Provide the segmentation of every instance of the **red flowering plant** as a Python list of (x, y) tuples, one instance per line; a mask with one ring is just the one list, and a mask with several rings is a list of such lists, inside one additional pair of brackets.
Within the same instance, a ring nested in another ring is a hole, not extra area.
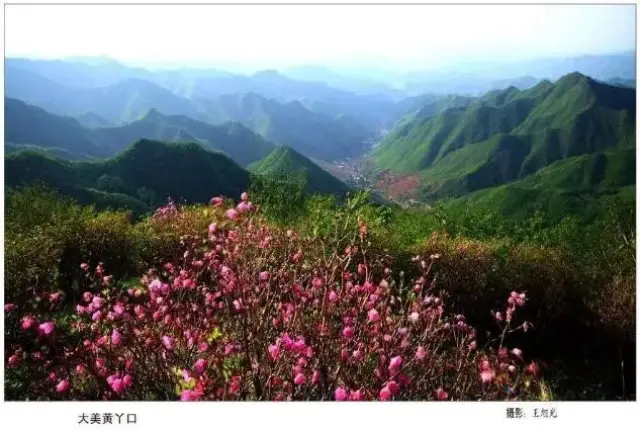
[[(7, 366), (30, 399), (115, 399), (248, 400), (473, 400), (530, 399), (536, 397), (538, 366), (524, 362), (522, 350), (505, 348), (505, 337), (513, 331), (527, 329), (528, 325), (513, 326), (514, 312), (526, 302), (526, 296), (515, 292), (508, 298), (506, 312), (494, 314), (501, 328), (497, 341), (479, 347), (475, 332), (462, 315), (447, 314), (444, 291), (439, 293), (434, 275), (439, 255), (413, 258), (420, 274), (407, 289), (397, 281), (386, 257), (369, 249), (367, 225), (361, 220), (353, 231), (341, 232), (339, 241), (330, 242), (268, 225), (244, 192), (238, 205), (228, 209), (221, 198), (212, 198), (211, 225), (200, 235), (183, 236), (183, 256), (175, 261), (161, 263), (143, 274), (137, 285), (122, 290), (101, 265), (94, 269), (83, 263), (87, 287), (72, 313), (39, 313), (9, 304), (6, 310), (13, 333), (7, 343)], [(169, 226), (185, 216), (183, 210), (171, 203), (153, 216)], [(55, 307), (61, 299), (53, 293), (47, 300)]]

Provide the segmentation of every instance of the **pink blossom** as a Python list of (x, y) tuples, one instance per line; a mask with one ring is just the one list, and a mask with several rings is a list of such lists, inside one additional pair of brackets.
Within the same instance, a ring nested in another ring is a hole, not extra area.
[(351, 391), (349, 397), (350, 400), (355, 401), (363, 401), (364, 399), (364, 393), (362, 390), (358, 390), (356, 391)]
[(420, 319), (420, 314), (417, 312), (412, 312), (409, 316), (409, 320), (413, 323), (417, 323)]
[(339, 299), (337, 294), (335, 291), (331, 291), (329, 294), (328, 298), (330, 302), (334, 303), (338, 301), (338, 299)]
[(90, 266), (86, 263), (82, 263), (80, 266), (80, 268), (84, 271), (88, 271), (89, 267)]
[(127, 374), (122, 379), (123, 385), (124, 383), (125, 388), (128, 388), (132, 386), (133, 384), (133, 378), (131, 375)]
[(203, 341), (204, 342), (199, 343), (198, 347), (198, 351), (202, 353), (202, 352), (206, 352), (208, 349), (209, 348), (208, 343)]
[(226, 211), (225, 215), (228, 219), (232, 220), (236, 220), (238, 217), (239, 213), (237, 210), (233, 209), (230, 209)]
[(236, 206), (236, 210), (240, 213), (248, 212), (250, 209), (249, 205), (245, 202), (241, 202)]
[(380, 401), (387, 401), (391, 399), (392, 395), (390, 389), (387, 387), (389, 386), (385, 386), (380, 390), (379, 395), (379, 397)]
[(99, 296), (95, 296), (92, 300), (93, 305), (97, 308), (101, 308), (104, 303), (104, 299)]
[(15, 304), (9, 303), (10, 304), (5, 304), (4, 309), (5, 313), (8, 313), (16, 309), (16, 308)]
[(513, 348), (511, 352), (512, 354), (519, 358), (522, 358), (523, 351), (518, 348)]
[(416, 351), (416, 352), (415, 356), (417, 360), (421, 361), (425, 359), (428, 353), (426, 349), (422, 346), (419, 346)]
[(247, 192), (243, 192), (241, 195), (241, 199), (243, 202), (247, 202), (249, 198), (248, 194)]
[(82, 314), (86, 312), (86, 307), (83, 306), (79, 304), (76, 307), (76, 313), (78, 314)]
[(538, 374), (539, 370), (537, 363), (533, 362), (531, 362), (527, 367), (527, 372), (535, 376), (536, 375)]
[(39, 327), (40, 330), (43, 335), (48, 336), (52, 334), (55, 328), (55, 324), (52, 322), (47, 322), (40, 324)]
[(70, 385), (68, 380), (66, 379), (62, 379), (56, 386), (56, 392), (60, 393), (64, 393), (65, 392), (69, 389)]
[(402, 364), (403, 361), (401, 356), (396, 356), (392, 358), (391, 358), (390, 362), (389, 369), (392, 373), (397, 372), (400, 368)]
[(516, 369), (517, 368), (513, 365), (509, 365), (508, 367), (508, 371), (511, 373), (515, 373)]
[(270, 273), (267, 271), (261, 271), (259, 275), (260, 281), (261, 281), (265, 282), (269, 280), (270, 276)]
[(174, 340), (170, 336), (166, 336), (166, 335), (162, 337), (162, 343), (167, 350), (173, 350), (174, 344)]
[(276, 345), (272, 344), (268, 347), (268, 351), (273, 361), (277, 361), (279, 357), (280, 353), (280, 348)]
[(210, 204), (217, 207), (221, 206), (223, 203), (223, 198), (221, 197), (215, 197), (210, 200)]
[(493, 369), (489, 369), (481, 372), (480, 375), (482, 382), (487, 383), (491, 382), (495, 379), (496, 375), (495, 371)]
[(294, 379), (294, 383), (299, 386), (304, 384), (306, 380), (306, 377), (301, 373), (297, 373)]
[(436, 398), (437, 399), (441, 401), (447, 400), (449, 396), (448, 393), (441, 388), (439, 388), (435, 390), (435, 394)]
[(352, 327), (348, 326), (347, 326), (343, 329), (342, 333), (345, 338), (352, 338), (354, 334), (354, 331)]
[(114, 312), (118, 315), (122, 315), (124, 312), (124, 308), (122, 304), (118, 303), (117, 304), (113, 306), (113, 308)]
[(314, 370), (312, 376), (312, 383), (317, 385), (318, 384), (320, 383), (320, 374), (318, 370)]
[(180, 399), (182, 401), (197, 401), (200, 397), (200, 393), (193, 390), (183, 390), (181, 394)]
[(336, 401), (343, 401), (347, 399), (347, 392), (343, 387), (339, 387), (335, 389), (334, 397)]
[(96, 311), (96, 312), (92, 314), (92, 321), (100, 321), (102, 317), (102, 312), (100, 311)]
[(21, 325), (23, 330), (27, 330), (31, 328), (36, 322), (36, 320), (34, 317), (30, 316), (27, 316), (23, 317)]
[(86, 368), (81, 364), (80, 364), (76, 366), (75, 370), (77, 374), (82, 375), (86, 370)]
[(111, 338), (111, 342), (114, 346), (118, 346), (121, 342), (121, 336), (120, 332), (116, 329), (115, 328), (112, 332)]
[(19, 365), (22, 359), (22, 357), (16, 354), (14, 354), (8, 358), (8, 364), (11, 368), (12, 367)]
[(195, 362), (193, 367), (196, 374), (201, 375), (202, 373), (203, 375), (206, 370), (207, 366), (207, 362), (206, 360), (201, 358), (202, 359), (199, 359)]
[(380, 316), (378, 312), (374, 307), (373, 309), (369, 310), (368, 315), (368, 320), (375, 323), (375, 322), (379, 321), (380, 317)]

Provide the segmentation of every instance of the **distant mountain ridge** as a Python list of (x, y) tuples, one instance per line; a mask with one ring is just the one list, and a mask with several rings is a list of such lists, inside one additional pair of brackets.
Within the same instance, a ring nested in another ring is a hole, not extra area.
[(33, 145), (67, 151), (73, 159), (102, 158), (112, 156), (128, 147), (133, 142), (143, 138), (160, 140), (170, 142), (199, 142), (213, 150), (225, 152), (238, 163), (244, 166), (269, 154), (276, 146), (235, 121), (215, 126), (194, 120), (185, 116), (167, 116), (153, 108), (136, 121), (120, 126), (93, 128), (84, 127), (74, 118), (55, 115), (35, 106), (29, 105), (20, 100), (5, 98), (5, 141), (15, 145)]

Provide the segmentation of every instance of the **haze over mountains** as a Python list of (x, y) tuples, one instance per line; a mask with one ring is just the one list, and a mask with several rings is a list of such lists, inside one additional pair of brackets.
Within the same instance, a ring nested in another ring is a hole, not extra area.
[[(394, 199), (417, 199), (431, 204), (439, 199), (472, 196), (480, 190), (508, 190), (490, 194), (493, 204), (505, 207), (495, 197), (523, 190), (567, 189), (574, 186), (557, 178), (580, 178), (581, 192), (597, 198), (604, 177), (610, 193), (635, 184), (635, 152), (635, 54), (620, 54), (513, 64), (496, 69), (479, 65), (462, 69), (431, 71), (386, 77), (379, 72), (375, 79), (337, 73), (323, 67), (302, 66), (281, 71), (266, 70), (247, 75), (204, 69), (149, 70), (127, 66), (109, 59), (33, 60), (10, 58), (5, 60), (5, 143), (8, 185), (15, 185), (38, 179), (86, 200), (114, 194), (126, 208), (153, 205), (170, 195), (199, 200), (201, 195), (155, 183), (152, 172), (173, 176), (168, 160), (186, 164), (176, 171), (187, 178), (213, 178), (237, 183), (219, 187), (225, 193), (246, 187), (249, 176), (246, 168), (261, 176), (304, 175), (308, 193), (344, 195), (350, 188), (316, 164), (329, 165), (368, 158), (374, 162), (370, 187), (382, 175), (394, 176), (404, 188)], [(154, 169), (125, 172), (133, 163), (143, 163), (149, 157)], [(221, 172), (232, 172), (230, 181), (220, 179)], [(489, 201), (486, 194), (472, 199)], [(390, 190), (383, 188), (376, 191), (386, 195)], [(199, 156), (209, 162), (195, 163)]]

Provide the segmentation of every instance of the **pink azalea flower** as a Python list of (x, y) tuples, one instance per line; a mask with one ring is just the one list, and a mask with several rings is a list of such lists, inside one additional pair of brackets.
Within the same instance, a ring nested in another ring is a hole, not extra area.
[(22, 357), (16, 354), (15, 354), (11, 356), (10, 356), (8, 360), (8, 364), (11, 368), (12, 367), (19, 365), (21, 361)]
[(56, 385), (56, 392), (60, 393), (64, 393), (65, 392), (69, 389), (70, 385), (68, 380), (66, 379), (62, 380)]
[(447, 400), (449, 396), (448, 393), (441, 388), (439, 388), (435, 390), (435, 394), (436, 398), (437, 399), (441, 401)]
[(487, 383), (491, 382), (495, 379), (496, 375), (495, 371), (493, 369), (489, 369), (481, 372), (480, 375), (482, 382)]
[(51, 335), (54, 331), (56, 325), (52, 322), (46, 322), (41, 324), (40, 323), (39, 328), (40, 330), (43, 335), (47, 336)]
[(335, 291), (331, 291), (329, 294), (328, 298), (330, 302), (334, 303), (338, 301), (338, 296)]
[(180, 400), (183, 401), (196, 401), (200, 398), (200, 394), (197, 392), (193, 390), (185, 390), (181, 392)]
[(23, 329), (23, 330), (27, 330), (31, 328), (36, 322), (36, 320), (34, 317), (30, 316), (26, 316), (24, 317), (23, 317), (21, 325)]
[(417, 360), (421, 361), (425, 359), (428, 353), (426, 349), (422, 346), (419, 346), (416, 351), (416, 352), (415, 356)]
[(387, 401), (391, 399), (392, 395), (390, 389), (386, 386), (385, 386), (380, 390), (379, 395), (380, 402), (381, 401)]
[(121, 336), (120, 332), (116, 329), (115, 328), (112, 332), (111, 339), (112, 344), (115, 346), (117, 346), (121, 344)]
[(294, 383), (299, 386), (304, 384), (306, 380), (306, 377), (301, 373), (297, 373), (294, 379)]
[(409, 316), (409, 320), (413, 323), (417, 323), (420, 319), (420, 314), (417, 312), (412, 312)]
[(352, 327), (348, 326), (346, 326), (343, 330), (343, 332), (342, 333), (345, 338), (352, 338), (354, 334), (354, 331)]
[(402, 364), (403, 361), (401, 356), (396, 356), (392, 358), (391, 358), (390, 362), (389, 369), (392, 373), (397, 372), (400, 368)]
[(5, 304), (4, 309), (5, 313), (8, 313), (16, 309), (16, 308), (15, 304), (8, 303), (10, 304)]
[(167, 350), (173, 350), (174, 344), (174, 340), (170, 337), (165, 335), (165, 336), (162, 337), (162, 343)]
[(250, 209), (249, 205), (245, 202), (241, 202), (236, 206), (236, 210), (241, 213), (248, 212)]
[(270, 273), (267, 271), (261, 271), (259, 275), (260, 281), (261, 281), (265, 282), (269, 280), (270, 276)]
[(75, 370), (77, 374), (82, 375), (86, 370), (86, 368), (81, 364), (80, 364), (76, 366)]
[(125, 311), (123, 305), (119, 303), (113, 306), (113, 308), (114, 312), (118, 315), (122, 315), (124, 312)]
[(373, 309), (369, 310), (368, 315), (368, 320), (374, 323), (380, 320), (380, 316), (378, 312), (374, 307)]
[(126, 389), (132, 386), (133, 384), (133, 377), (130, 375), (128, 374), (123, 377), (122, 381)]
[(349, 397), (350, 400), (355, 401), (363, 401), (364, 399), (364, 392), (360, 390), (356, 390), (358, 391), (351, 391)]
[(92, 314), (92, 321), (100, 321), (102, 317), (102, 312), (100, 311), (96, 311), (96, 312)]
[(336, 388), (334, 395), (336, 401), (343, 401), (347, 399), (347, 392), (343, 387), (340, 387)]
[(207, 361), (204, 359), (198, 359), (194, 364), (193, 368), (196, 374), (201, 375), (206, 371), (207, 365)]
[(515, 348), (510, 352), (514, 355), (519, 358), (522, 358), (523, 351), (518, 348)]
[(210, 200), (211, 205), (218, 207), (222, 205), (223, 203), (223, 198), (219, 197), (215, 197)]
[(226, 211), (225, 215), (228, 219), (232, 220), (236, 220), (238, 217), (239, 213), (237, 210), (233, 209), (230, 209)]

